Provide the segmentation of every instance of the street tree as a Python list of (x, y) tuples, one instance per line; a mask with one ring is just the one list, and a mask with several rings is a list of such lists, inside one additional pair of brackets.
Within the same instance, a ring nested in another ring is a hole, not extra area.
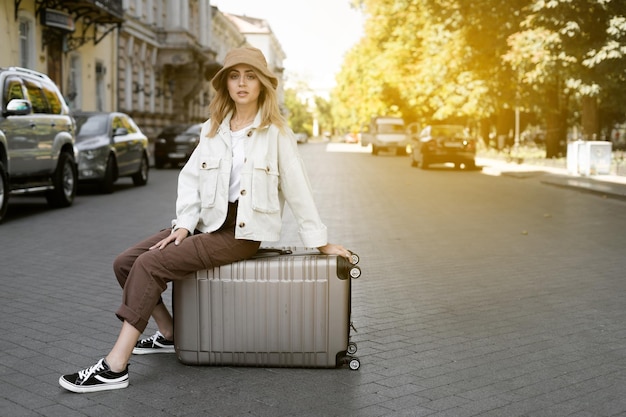
[(510, 37), (510, 50), (504, 57), (517, 71), (521, 80), (532, 92), (532, 101), (539, 109), (546, 121), (546, 157), (555, 157), (564, 151), (563, 146), (567, 141), (567, 126), (581, 124), (584, 139), (591, 139), (600, 136), (602, 118), (607, 126), (619, 119), (623, 113), (626, 61), (625, 57), (626, 49), (626, 4), (620, 0), (534, 0), (519, 31)]
[(365, 35), (346, 57), (333, 94), (333, 112), (339, 125), (363, 124), (371, 115), (396, 113), (409, 121), (445, 120), (466, 123), (480, 121), (484, 138), (494, 125), (499, 136), (512, 130), (515, 109), (537, 117), (546, 127), (546, 157), (557, 156), (563, 152), (568, 126), (582, 124), (584, 134), (589, 138), (599, 134), (602, 126), (606, 127), (624, 118), (626, 90), (626, 2), (621, 0), (432, 0), (357, 0), (353, 3), (366, 14)]
[(287, 118), (289, 125), (294, 132), (299, 133), (299, 132), (306, 133), (310, 136), (312, 133), (312, 128), (313, 116), (309, 110), (307, 103), (300, 98), (296, 89), (285, 89), (284, 101), (287, 112)]

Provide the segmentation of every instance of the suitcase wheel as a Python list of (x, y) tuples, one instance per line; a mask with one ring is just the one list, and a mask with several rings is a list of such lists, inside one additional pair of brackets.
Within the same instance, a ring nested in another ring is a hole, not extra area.
[(360, 362), (358, 358), (352, 358), (349, 362), (349, 366), (351, 370), (358, 370), (360, 367)]
[(361, 273), (361, 271), (359, 267), (355, 266), (356, 267), (351, 268), (349, 272), (351, 278), (355, 279), (360, 277)]
[(350, 260), (350, 262), (354, 265), (356, 265), (359, 261), (360, 260), (359, 256), (355, 253), (351, 253)]
[(344, 355), (338, 363), (338, 365), (345, 365), (347, 364), (351, 370), (358, 370), (360, 367), (360, 360), (356, 357), (349, 355)]
[(347, 353), (351, 355), (355, 354), (357, 351), (357, 344), (353, 342), (350, 342), (347, 347)]

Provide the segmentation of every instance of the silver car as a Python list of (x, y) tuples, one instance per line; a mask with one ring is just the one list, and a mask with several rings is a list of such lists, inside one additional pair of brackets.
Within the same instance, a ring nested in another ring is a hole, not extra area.
[(118, 112), (79, 112), (73, 115), (76, 121), (76, 142), (79, 179), (79, 183), (95, 183), (99, 185), (102, 192), (109, 193), (113, 192), (113, 185), (118, 178), (130, 176), (135, 186), (142, 186), (147, 183), (149, 170), (148, 147), (148, 138), (140, 129), (129, 115)]
[(76, 194), (77, 177), (74, 153), (75, 126), (69, 110), (58, 88), (52, 80), (44, 74), (24, 68), (0, 68), (0, 222), (7, 213), (9, 200), (13, 195), (32, 193), (43, 194), (51, 207), (66, 207), (72, 205)]

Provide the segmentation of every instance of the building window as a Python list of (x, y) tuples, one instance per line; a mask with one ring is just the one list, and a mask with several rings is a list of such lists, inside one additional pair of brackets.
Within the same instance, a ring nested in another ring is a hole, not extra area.
[(105, 111), (106, 103), (106, 82), (105, 78), (106, 72), (106, 68), (103, 62), (97, 61), (95, 66), (95, 70), (96, 74), (95, 78), (96, 86), (96, 111)]
[(33, 20), (27, 17), (19, 17), (19, 52), (20, 66), (26, 68), (34, 69), (34, 53), (35, 49), (34, 44), (34, 26)]
[(82, 109), (82, 95), (81, 58), (77, 53), (70, 56), (69, 65), (68, 93), (67, 98), (69, 107), (74, 110)]
[(124, 79), (125, 87), (124, 91), (125, 95), (125, 109), (129, 112), (133, 110), (133, 85), (132, 80), (133, 76), (132, 65), (132, 61), (128, 60), (126, 61), (125, 76), (125, 81)]
[(138, 92), (137, 96), (138, 104), (138, 111), (145, 111), (145, 91), (144, 93), (145, 85), (145, 69), (142, 64), (138, 70)]
[(156, 22), (156, 18), (155, 5), (154, 5), (152, 0), (147, 0), (146, 5), (146, 19), (145, 19), (148, 24), (153, 24)]

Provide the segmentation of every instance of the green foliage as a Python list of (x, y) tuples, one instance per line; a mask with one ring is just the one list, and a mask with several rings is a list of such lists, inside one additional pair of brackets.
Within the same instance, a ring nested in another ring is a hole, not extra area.
[(337, 127), (352, 130), (367, 122), (372, 115), (401, 115), (408, 121), (453, 120), (469, 123), (510, 117), (512, 108), (521, 107), (524, 112), (536, 114), (539, 119), (559, 126), (560, 132), (553, 140), (562, 140), (565, 120), (574, 123), (582, 111), (582, 97), (595, 97), (606, 124), (623, 117), (626, 98), (626, 2), (621, 0), (464, 0), (354, 0), (353, 7), (359, 7), (366, 16), (364, 37), (347, 55), (331, 96), (332, 114)]
[(317, 96), (314, 98), (315, 108), (315, 115), (318, 121), (320, 129), (323, 133), (325, 131), (334, 132), (334, 126), (332, 114), (331, 109), (331, 103), (327, 100), (322, 97)]
[(299, 99), (297, 91), (293, 89), (285, 89), (284, 103), (287, 110), (287, 118), (290, 128), (297, 133), (306, 133), (310, 136), (312, 133), (312, 116), (309, 111), (306, 104)]

